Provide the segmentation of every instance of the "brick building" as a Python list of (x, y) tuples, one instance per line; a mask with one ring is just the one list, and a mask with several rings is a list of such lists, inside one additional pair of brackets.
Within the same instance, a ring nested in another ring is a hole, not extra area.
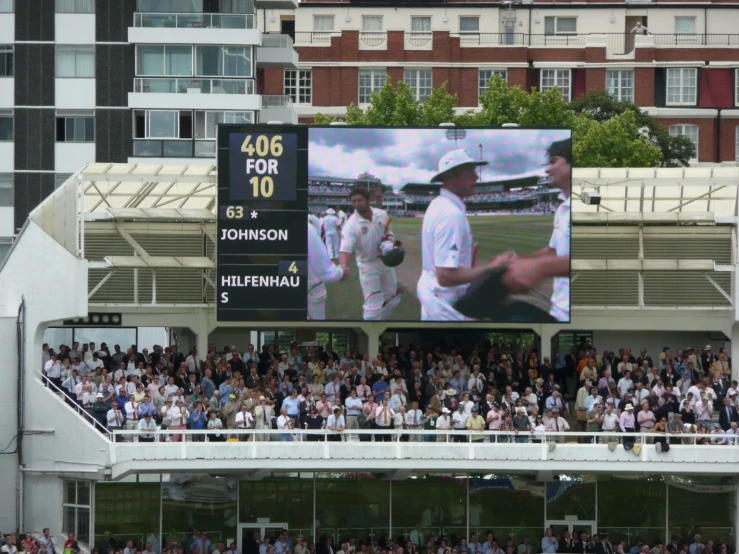
[[(419, 99), (446, 81), (451, 93), (459, 95), (459, 110), (476, 109), (479, 95), (492, 75), (501, 74), (511, 86), (547, 88), (557, 85), (568, 100), (588, 91), (606, 89), (618, 99), (632, 100), (658, 118), (672, 133), (688, 135), (696, 144), (696, 162), (736, 162), (739, 151), (737, 137), (739, 120), (737, 76), (739, 69), (739, 12), (736, 4), (720, 1), (699, 4), (688, 2), (554, 2), (546, 0), (520, 3), (449, 0), (443, 3), (408, 0), (399, 2), (303, 0), (295, 12), (271, 19), (266, 30), (293, 32), (300, 61), (298, 69), (264, 68), (264, 94), (291, 94), (300, 122), (311, 122), (316, 112), (341, 117), (350, 103), (367, 104), (371, 91), (378, 91), (387, 79), (408, 81)], [(631, 33), (638, 21), (648, 28), (650, 34)]]

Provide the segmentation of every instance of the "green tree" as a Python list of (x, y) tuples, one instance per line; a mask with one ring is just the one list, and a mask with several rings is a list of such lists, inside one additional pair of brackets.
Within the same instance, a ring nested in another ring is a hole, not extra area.
[(589, 118), (597, 121), (604, 122), (627, 111), (634, 112), (637, 127), (647, 138), (650, 143), (658, 147), (661, 152), (661, 165), (665, 167), (684, 167), (689, 165), (690, 159), (694, 157), (694, 146), (691, 140), (682, 136), (670, 136), (668, 131), (653, 117), (642, 111), (635, 103), (615, 101), (606, 91), (596, 91), (584, 95), (574, 100), (568, 105), (569, 109), (578, 114), (584, 114)]
[(656, 167), (660, 165), (662, 158), (662, 154), (659, 148), (649, 143), (647, 139), (639, 134), (634, 112), (628, 110), (623, 113), (615, 116), (608, 120), (602, 121), (591, 119), (581, 114), (574, 117), (573, 132), (573, 166), (578, 167)]

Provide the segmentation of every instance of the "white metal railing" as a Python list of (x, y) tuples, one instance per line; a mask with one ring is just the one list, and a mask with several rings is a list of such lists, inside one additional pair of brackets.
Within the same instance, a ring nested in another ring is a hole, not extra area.
[(223, 29), (256, 29), (256, 14), (227, 14), (205, 13), (159, 13), (137, 12), (134, 15), (134, 27), (153, 28), (200, 28)]
[(255, 94), (257, 82), (253, 79), (200, 79), (196, 78), (136, 77), (134, 81), (134, 93), (170, 93), (193, 94)]
[[(39, 382), (44, 386), (54, 391), (56, 396), (61, 404), (73, 410), (84, 419), (111, 441), (113, 440), (113, 435), (107, 428), (98, 422), (95, 418), (85, 407), (80, 405), (71, 397), (69, 392), (57, 386), (44, 376), (43, 372), (36, 370), (35, 371), (39, 376)], [(58, 398), (60, 393), (63, 398)], [(69, 402), (65, 401), (69, 398)]]
[(427, 45), (431, 43), (433, 39), (433, 33), (429, 31), (412, 31), (405, 33), (405, 38), (408, 44), (419, 47)]

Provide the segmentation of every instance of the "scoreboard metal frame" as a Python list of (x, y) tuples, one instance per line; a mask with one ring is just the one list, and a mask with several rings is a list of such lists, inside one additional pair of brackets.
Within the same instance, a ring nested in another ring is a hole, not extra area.
[(218, 189), (217, 194), (217, 321), (307, 321), (307, 249), (308, 183), (308, 126), (284, 125), (227, 125), (218, 125), (217, 138)]

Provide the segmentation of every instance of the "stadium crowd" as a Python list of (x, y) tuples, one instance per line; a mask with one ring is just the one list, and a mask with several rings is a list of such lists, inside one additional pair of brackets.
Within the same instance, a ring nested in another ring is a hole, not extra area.
[[(48, 381), (61, 388), (71, 403), (81, 406), (106, 430), (137, 430), (139, 443), (159, 440), (154, 430), (214, 429), (208, 440), (226, 441), (228, 429), (253, 429), (253, 434), (238, 434), (240, 440), (270, 440), (273, 434), (260, 434), (259, 430), (280, 429), (279, 440), (301, 440), (300, 429), (326, 430), (329, 440), (343, 440), (351, 429), (372, 429), (376, 433), (359, 433), (359, 440), (392, 441), (392, 429), (426, 431), (401, 435), (403, 441), (541, 442), (544, 432), (578, 430), (602, 434), (598, 439), (614, 444), (618, 439), (608, 433), (648, 431), (660, 450), (668, 450), (671, 443), (694, 440), (701, 444), (733, 444), (739, 431), (739, 384), (731, 379), (731, 362), (725, 348), (715, 353), (708, 344), (704, 349), (692, 347), (673, 351), (666, 348), (654, 358), (643, 348), (636, 357), (629, 348), (600, 353), (588, 344), (540, 360), (536, 350), (528, 347), (518, 352), (488, 344), (478, 345), (467, 351), (436, 347), (428, 351), (415, 346), (391, 348), (384, 346), (375, 357), (354, 348), (339, 355), (330, 345), (300, 351), (295, 343), (283, 353), (274, 345), (264, 345), (260, 353), (250, 344), (242, 354), (235, 345), (219, 351), (213, 343), (202, 357), (196, 350), (181, 354), (176, 346), (138, 350), (134, 344), (124, 352), (117, 344), (111, 353), (106, 344), (74, 344), (55, 351), (44, 345), (44, 373)], [(703, 438), (691, 439), (676, 436), (687, 431), (707, 435)], [(632, 449), (635, 439), (623, 437), (624, 448)], [(184, 437), (173, 431), (165, 440), (180, 441)], [(307, 440), (322, 440), (313, 433), (304, 435)], [(193, 434), (191, 440), (204, 440), (204, 434)], [(130, 441), (136, 433), (123, 435)]]
[(324, 193), (344, 195), (348, 196), (350, 190), (352, 186), (348, 184), (326, 185), (315, 185), (309, 184), (309, 193)]

